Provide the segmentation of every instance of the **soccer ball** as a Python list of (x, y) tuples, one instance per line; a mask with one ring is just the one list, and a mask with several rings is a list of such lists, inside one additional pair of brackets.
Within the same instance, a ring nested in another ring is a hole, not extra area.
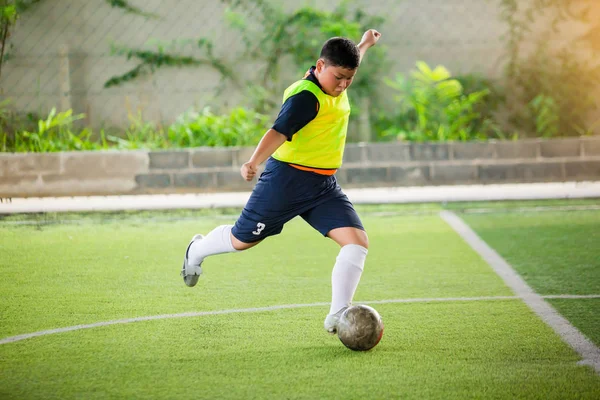
[(366, 351), (371, 349), (377, 345), (382, 338), (384, 327), (381, 317), (375, 309), (369, 306), (363, 305), (358, 305), (347, 308), (340, 317), (337, 327), (338, 337), (345, 346), (354, 351)]

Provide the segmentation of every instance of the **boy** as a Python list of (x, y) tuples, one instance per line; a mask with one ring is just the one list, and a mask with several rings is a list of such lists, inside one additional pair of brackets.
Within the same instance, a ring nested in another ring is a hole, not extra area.
[(281, 233), (284, 223), (299, 215), (319, 232), (337, 242), (341, 248), (332, 272), (332, 303), (323, 325), (331, 334), (336, 333), (337, 323), (342, 312), (350, 305), (363, 270), (368, 248), (368, 238), (360, 220), (351, 203), (338, 185), (334, 173), (341, 166), (350, 110), (346, 89), (350, 86), (365, 52), (379, 40), (381, 34), (372, 29), (365, 32), (358, 46), (346, 38), (332, 38), (325, 43), (316, 65), (307, 72), (305, 78), (292, 84), (284, 93), (284, 103), (272, 128), (266, 132), (250, 159), (241, 168), (241, 176), (249, 182), (253, 179), (260, 164), (269, 159), (246, 205), (234, 226), (224, 225), (217, 227), (206, 236), (195, 235), (187, 248), (181, 273), (187, 286), (195, 286), (202, 271), (201, 264), (207, 256), (250, 249), (267, 237)]

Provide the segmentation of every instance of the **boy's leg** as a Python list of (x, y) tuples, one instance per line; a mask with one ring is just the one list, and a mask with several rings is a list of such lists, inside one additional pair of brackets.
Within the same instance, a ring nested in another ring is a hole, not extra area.
[(333, 229), (326, 235), (339, 244), (341, 248), (332, 272), (332, 301), (329, 314), (335, 314), (351, 305), (353, 297), (360, 280), (368, 251), (368, 239), (365, 231), (351, 227)]
[(232, 252), (238, 251), (232, 244), (231, 235), (231, 225), (222, 225), (215, 228), (205, 236), (198, 234), (193, 237), (186, 250), (181, 275), (186, 285), (192, 287), (196, 285), (202, 272), (201, 264), (207, 256)]
[(298, 214), (294, 208), (290, 209), (288, 202), (291, 198), (286, 187), (287, 180), (285, 175), (281, 173), (280, 165), (272, 161), (269, 161), (240, 216), (234, 225), (220, 225), (204, 237), (200, 235), (194, 236), (187, 249), (181, 274), (187, 286), (194, 286), (202, 272), (201, 265), (204, 260), (208, 256), (245, 250), (255, 246), (267, 237), (279, 234), (282, 230), (284, 224)]
[(245, 250), (259, 243), (260, 242), (250, 243), (245, 243), (241, 242), (234, 237), (231, 232), (233, 225), (221, 225), (214, 229), (205, 236), (192, 241), (189, 247), (187, 256), (189, 264), (194, 265), (200, 265), (207, 256)]
[(331, 281), (332, 287), (332, 299), (329, 313), (324, 322), (324, 328), (330, 333), (336, 333), (337, 329), (337, 324), (342, 313), (352, 304), (352, 300), (360, 280), (368, 251), (368, 239), (366, 233), (362, 229), (350, 227), (332, 229), (327, 235), (339, 244), (341, 248), (336, 260), (332, 273)]
[(232, 225), (221, 225), (214, 229), (205, 236), (199, 235), (195, 235), (187, 248), (181, 275), (182, 275), (187, 286), (195, 286), (202, 272), (201, 265), (204, 259), (209, 256), (214, 255), (245, 250), (255, 246), (261, 241), (246, 243), (242, 242), (235, 238), (231, 232), (233, 227)]
[(330, 310), (324, 324), (326, 330), (331, 333), (335, 333), (338, 320), (342, 312), (351, 305), (353, 297), (361, 277), (368, 251), (368, 237), (352, 204), (339, 188), (338, 195), (301, 215), (312, 226), (320, 232), (338, 243), (341, 248), (332, 272), (332, 300)]

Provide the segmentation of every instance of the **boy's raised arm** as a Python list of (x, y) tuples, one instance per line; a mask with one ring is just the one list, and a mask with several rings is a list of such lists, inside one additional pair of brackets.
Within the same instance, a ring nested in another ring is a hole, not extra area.
[(358, 46), (360, 53), (361, 62), (364, 55), (369, 48), (375, 45), (381, 36), (382, 35), (378, 31), (373, 29), (368, 29), (363, 35), (361, 41)]

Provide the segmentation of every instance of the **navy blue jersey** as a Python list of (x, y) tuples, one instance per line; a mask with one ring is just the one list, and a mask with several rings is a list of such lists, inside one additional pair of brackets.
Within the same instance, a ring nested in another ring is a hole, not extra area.
[[(303, 91), (288, 98), (282, 106), (278, 116), (272, 128), (276, 131), (286, 136), (288, 141), (292, 141), (292, 136), (310, 122), (317, 116), (319, 108), (319, 102), (316, 96), (312, 93), (308, 91)], [(321, 87), (314, 73), (315, 67), (313, 66), (309, 71), (305, 79), (315, 83), (320, 89)]]

